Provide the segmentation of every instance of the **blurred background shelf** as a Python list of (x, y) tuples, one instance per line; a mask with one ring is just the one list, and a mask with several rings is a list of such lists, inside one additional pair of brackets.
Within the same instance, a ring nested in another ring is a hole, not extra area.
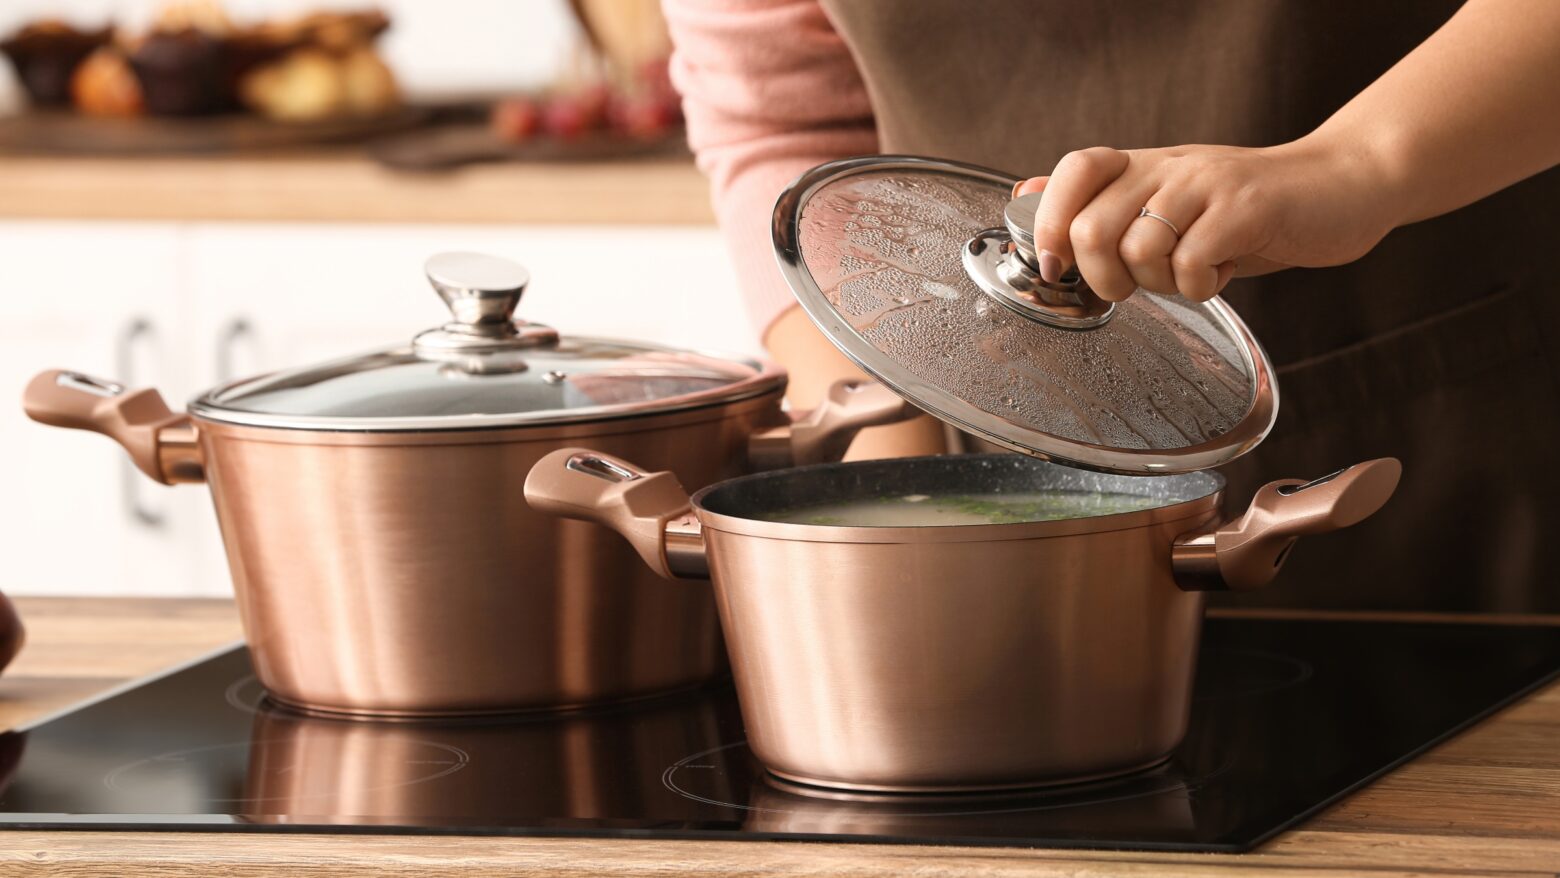
[(408, 174), (386, 169), (356, 149), (280, 156), (200, 158), (109, 158), (7, 157), (0, 163), (0, 217), (11, 219), (234, 220), (329, 222), (408, 222), (701, 225), (713, 223), (706, 183), (688, 158), (627, 160), (607, 162), (513, 163), (478, 165), (438, 173)]

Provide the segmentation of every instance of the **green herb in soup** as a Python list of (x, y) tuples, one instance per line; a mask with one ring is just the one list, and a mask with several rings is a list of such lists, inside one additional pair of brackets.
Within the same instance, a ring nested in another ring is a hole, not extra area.
[(1101, 516), (1148, 509), (1160, 504), (1153, 498), (1130, 494), (1052, 490), (1046, 491), (937, 495), (915, 494), (796, 507), (763, 515), (764, 520), (817, 525), (873, 527), (935, 526), (1022, 523)]

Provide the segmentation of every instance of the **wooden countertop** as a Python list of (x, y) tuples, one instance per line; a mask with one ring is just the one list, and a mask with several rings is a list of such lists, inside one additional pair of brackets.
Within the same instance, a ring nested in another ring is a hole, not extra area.
[[(0, 875), (208, 876), (503, 875), (891, 876), (1022, 875), (1328, 876), (1489, 875), (1555, 877), (1560, 869), (1560, 685), (1555, 685), (1498, 714), (1259, 849), (1244, 855), (955, 848), (774, 842), (528, 839), (510, 838), (0, 831)], [(232, 604), (225, 601), (104, 599), (21, 599), (16, 601), (29, 629), (29, 646), (0, 680), (0, 724), (11, 727), (124, 681), (209, 651), (240, 636)]]
[(420, 174), (388, 170), (355, 151), (341, 150), (259, 157), (79, 158), (7, 156), (0, 160), (0, 218), (19, 219), (316, 221), (389, 222), (708, 224), (713, 222), (706, 183), (688, 158), (596, 162), (516, 163), (476, 165), (447, 172)]

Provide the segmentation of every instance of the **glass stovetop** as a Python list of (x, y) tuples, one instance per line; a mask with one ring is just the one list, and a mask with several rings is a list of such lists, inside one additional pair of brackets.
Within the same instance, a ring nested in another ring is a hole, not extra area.
[(1560, 672), (1560, 627), (1214, 619), (1206, 627), (1189, 735), (1170, 762), (1129, 779), (1004, 796), (844, 795), (789, 784), (766, 775), (748, 754), (734, 696), (727, 684), (633, 705), (563, 716), (428, 722), (372, 722), (304, 716), (269, 704), (251, 673), (246, 651), (238, 647), (0, 739), (0, 825), (16, 828), (453, 833), (818, 840), (1212, 850), (1247, 849)]

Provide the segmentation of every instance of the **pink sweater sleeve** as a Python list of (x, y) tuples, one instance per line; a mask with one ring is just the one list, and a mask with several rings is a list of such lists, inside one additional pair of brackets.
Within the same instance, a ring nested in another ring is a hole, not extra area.
[(690, 145), (711, 186), (714, 208), (735, 265), (751, 317), (761, 333), (795, 301), (776, 266), (770, 232), (773, 205), (782, 188), (802, 172), (823, 161), (877, 151), (877, 137), (866, 89), (850, 52), (816, 0), (662, 0), (675, 48), (671, 63), (672, 80), (682, 94)]

